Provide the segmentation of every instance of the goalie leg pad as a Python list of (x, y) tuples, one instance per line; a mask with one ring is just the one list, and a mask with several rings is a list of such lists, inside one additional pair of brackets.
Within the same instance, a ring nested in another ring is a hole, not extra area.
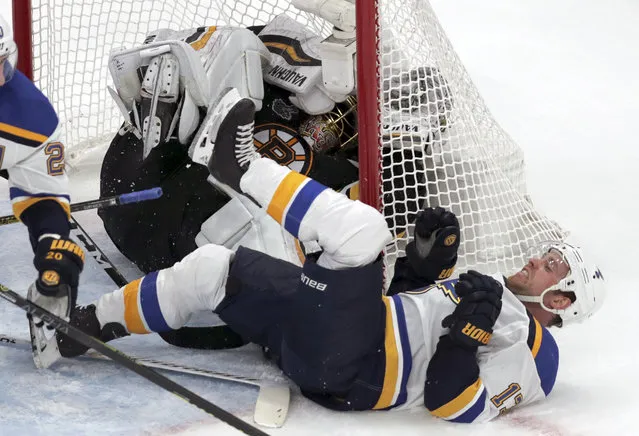
[(247, 247), (296, 264), (300, 263), (299, 256), (294, 240), (286, 231), (261, 208), (243, 196), (237, 195), (211, 216), (201, 225), (201, 230), (196, 237), (196, 245), (201, 246), (208, 244), (218, 244), (233, 250), (240, 246)]
[(179, 64), (176, 56), (170, 53), (153, 58), (147, 68), (141, 87), (142, 124), (141, 128), (144, 142), (144, 158), (156, 146), (167, 139), (171, 133), (171, 127), (175, 126), (174, 120), (177, 115), (179, 91)]
[(161, 332), (180, 328), (185, 324), (193, 313), (203, 310), (214, 310), (225, 296), (225, 287), (233, 251), (217, 245), (211, 244), (199, 248), (171, 267), (160, 271), (151, 273), (109, 294), (104, 295), (98, 300), (96, 313), (101, 326), (113, 322), (124, 325), (129, 333), (144, 334), (154, 332)]

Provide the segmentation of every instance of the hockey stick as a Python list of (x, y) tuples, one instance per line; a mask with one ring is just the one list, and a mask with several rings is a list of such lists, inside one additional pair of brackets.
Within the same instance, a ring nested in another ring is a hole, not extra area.
[(91, 255), (101, 267), (109, 276), (118, 287), (125, 286), (128, 282), (127, 280), (98, 246), (94, 242), (88, 234), (77, 221), (75, 218), (71, 217), (70, 222), (70, 233), (76, 240), (80, 242), (87, 253)]
[(4, 286), (0, 283), (0, 297), (8, 301), (33, 316), (42, 319), (45, 323), (87, 347), (91, 348), (111, 359), (160, 387), (172, 393), (220, 420), (249, 435), (263, 436), (267, 434), (184, 387), (150, 368), (141, 365), (127, 355), (78, 329), (67, 322)]
[[(259, 392), (254, 413), (254, 420), (257, 424), (267, 427), (281, 427), (287, 416), (290, 400), (290, 390), (287, 384), (260, 380), (256, 378), (226, 373), (147, 358), (130, 357), (143, 366), (182, 374), (186, 374), (210, 378), (216, 380), (224, 380), (259, 387)], [(31, 341), (0, 334), (0, 345), (14, 345), (21, 348), (31, 348)], [(109, 358), (90, 349), (81, 359), (111, 361)]]
[[(102, 199), (92, 200), (73, 204), (69, 207), (72, 213), (96, 208), (114, 206), (134, 203), (156, 199), (162, 196), (162, 189), (159, 187), (118, 195)], [(20, 222), (14, 215), (0, 216), (0, 225), (15, 223)]]

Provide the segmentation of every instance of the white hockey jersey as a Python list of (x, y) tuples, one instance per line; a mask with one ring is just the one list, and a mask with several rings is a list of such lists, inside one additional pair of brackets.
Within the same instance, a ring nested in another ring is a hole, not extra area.
[(527, 312), (524, 306), (505, 286), (503, 277), (497, 275), (493, 277), (504, 285), (502, 308), (489, 343), (478, 348), (476, 359), (471, 359), (471, 365), (461, 365), (461, 371), (472, 371), (476, 361), (479, 369), (479, 376), (469, 384), (455, 386), (460, 377), (460, 369), (451, 365), (444, 370), (449, 374), (437, 374), (438, 382), (451, 388), (439, 387), (433, 391), (442, 398), (425, 398), (425, 386), (428, 386), (427, 370), (440, 371), (429, 367), (437, 349), (439, 338), (448, 333), (448, 329), (441, 326), (443, 318), (452, 312), (459, 300), (453, 288), (458, 279), (443, 281), (420, 290), (403, 293), (384, 299), (391, 317), (387, 320), (386, 339), (386, 376), (382, 394), (376, 408), (412, 408), (435, 403), (442, 405), (429, 411), (434, 415), (455, 422), (482, 422), (487, 421), (515, 406), (529, 403), (543, 398), (549, 394), (554, 384), (558, 367), (558, 348), (551, 334)]
[(16, 72), (12, 80), (0, 88), (0, 169), (8, 171), (10, 194), (14, 214), (18, 217), (29, 207), (42, 200), (53, 200), (59, 203), (66, 212), (70, 212), (68, 187), (68, 180), (65, 170), (64, 147), (60, 140), (60, 131), (58, 118), (48, 99), (21, 72)]

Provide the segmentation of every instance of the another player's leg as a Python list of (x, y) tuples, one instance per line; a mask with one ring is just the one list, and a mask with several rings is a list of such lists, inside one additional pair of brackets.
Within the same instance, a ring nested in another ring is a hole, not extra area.
[[(182, 327), (194, 312), (204, 310), (214, 310), (225, 296), (225, 287), (233, 252), (221, 246), (210, 244), (199, 248), (171, 267), (147, 275), (113, 292), (104, 295), (93, 305), (77, 309), (71, 318), (71, 323), (89, 333), (106, 341), (132, 333), (139, 334), (168, 331)], [(58, 334), (58, 345), (61, 354), (67, 358), (86, 353), (86, 348), (62, 334)]]
[(215, 137), (213, 150), (208, 165), (212, 176), (236, 190), (250, 196), (290, 233), (303, 242), (317, 241), (324, 251), (318, 263), (332, 269), (338, 269), (364, 265), (373, 261), (392, 237), (381, 214), (376, 210), (358, 201), (353, 201), (319, 183), (269, 159), (261, 157), (255, 148), (253, 140), (253, 120), (255, 108), (251, 100), (238, 96), (217, 128), (209, 133), (209, 137)]
[[(259, 204), (288, 231), (301, 241), (317, 241), (322, 250), (321, 254), (307, 258), (295, 292), (291, 291), (285, 318), (280, 321), (282, 341), (275, 353), (280, 366), (302, 389), (305, 394), (330, 407), (349, 409), (365, 409), (375, 407), (384, 379), (385, 357), (386, 305), (382, 302), (383, 270), (380, 254), (392, 237), (383, 217), (378, 211), (357, 201), (352, 201), (309, 178), (271, 161), (244, 147), (240, 154), (238, 141), (228, 134), (224, 137), (218, 135), (209, 168), (216, 178), (230, 186), (237, 186)], [(219, 311), (220, 316), (232, 326), (227, 317), (234, 307), (232, 303)], [(233, 179), (224, 175), (222, 170), (234, 169)], [(348, 400), (339, 405), (338, 396)]]

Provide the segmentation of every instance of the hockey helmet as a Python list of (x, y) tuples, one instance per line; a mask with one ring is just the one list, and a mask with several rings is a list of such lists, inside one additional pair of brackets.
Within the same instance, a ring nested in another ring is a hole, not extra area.
[(4, 18), (0, 15), (0, 86), (1, 86), (10, 81), (14, 74), (17, 61), (17, 47), (13, 39), (13, 32)]
[[(595, 264), (588, 261), (584, 256), (581, 248), (564, 242), (556, 241), (546, 241), (537, 245), (530, 250), (531, 257), (541, 257), (552, 251), (557, 252), (570, 269), (567, 275), (556, 284), (546, 289), (538, 296), (517, 296), (522, 301), (539, 303), (543, 309), (560, 316), (563, 323), (580, 322), (588, 318), (602, 307), (606, 294), (605, 280), (600, 270)], [(544, 295), (553, 290), (558, 290), (574, 293), (575, 299), (570, 306), (564, 309), (554, 309), (546, 306), (543, 301)]]
[(300, 125), (299, 132), (316, 153), (331, 154), (340, 150), (345, 151), (353, 149), (357, 144), (357, 100), (355, 96), (349, 96), (344, 102), (336, 104), (334, 109), (324, 114), (316, 115), (312, 115), (305, 119)]

